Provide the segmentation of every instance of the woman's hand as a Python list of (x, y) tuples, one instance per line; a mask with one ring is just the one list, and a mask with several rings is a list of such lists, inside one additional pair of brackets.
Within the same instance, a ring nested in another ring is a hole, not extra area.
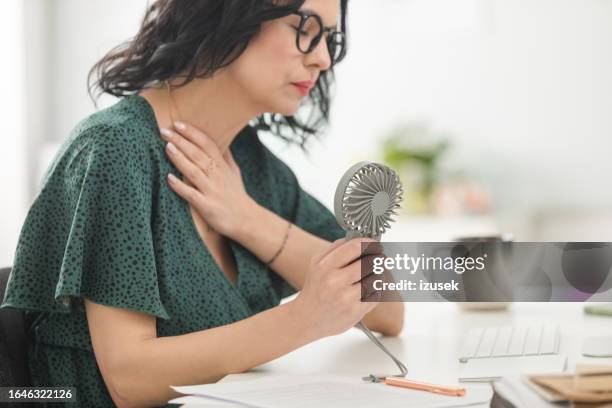
[[(356, 238), (348, 241), (344, 238), (336, 241), (321, 253), (312, 257), (304, 285), (297, 298), (291, 302), (297, 317), (305, 322), (315, 337), (319, 338), (342, 333), (355, 325), (368, 313), (377, 306), (381, 296), (380, 291), (370, 291), (365, 288), (370, 286), (365, 282), (361, 281), (362, 275), (360, 258), (362, 254), (361, 244), (365, 242), (371, 242), (375, 244), (364, 258), (378, 256), (382, 251), (382, 247), (374, 240), (367, 238)], [(362, 301), (362, 289), (366, 294)]]
[(166, 149), (166, 153), (175, 166), (183, 175), (183, 181), (170, 174), (168, 178), (170, 187), (181, 197), (187, 201), (209, 225), (220, 233), (231, 238), (236, 235), (257, 204), (246, 192), (241, 175), (240, 169), (234, 160), (229, 147), (223, 154), (214, 141), (196, 128), (190, 125), (179, 122), (175, 124), (175, 130), (160, 129), (161, 136), (168, 142)]

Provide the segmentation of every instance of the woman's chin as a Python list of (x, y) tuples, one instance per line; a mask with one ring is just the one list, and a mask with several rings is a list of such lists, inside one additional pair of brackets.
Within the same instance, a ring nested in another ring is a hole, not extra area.
[(306, 97), (299, 94), (295, 89), (291, 89), (291, 93), (285, 93), (281, 94), (279, 98), (275, 100), (273, 104), (275, 109), (271, 110), (272, 112), (276, 112), (285, 116), (292, 116), (296, 114), (299, 109), (302, 105)]
[(300, 107), (302, 102), (301, 100), (296, 102), (286, 103), (276, 107), (276, 109), (271, 111), (281, 114), (285, 116), (292, 116), (296, 114)]

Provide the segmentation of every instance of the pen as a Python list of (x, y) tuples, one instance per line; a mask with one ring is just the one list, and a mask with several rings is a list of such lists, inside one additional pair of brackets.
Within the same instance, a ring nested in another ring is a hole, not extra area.
[(425, 391), (451, 396), (464, 396), (466, 392), (465, 388), (451, 387), (444, 386), (421, 382), (399, 378), (386, 377), (383, 382), (388, 385), (396, 386), (413, 389)]

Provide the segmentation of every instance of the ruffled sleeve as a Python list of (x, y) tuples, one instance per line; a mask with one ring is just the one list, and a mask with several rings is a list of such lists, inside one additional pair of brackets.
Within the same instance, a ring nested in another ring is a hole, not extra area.
[[(345, 232), (338, 224), (334, 214), (320, 201), (302, 188), (295, 174), (290, 167), (277, 157), (274, 156), (276, 171), (275, 170), (277, 188), (281, 191), (282, 199), (281, 214), (290, 221), (304, 230), (329, 241), (333, 241), (345, 236)], [(333, 182), (333, 180), (329, 180), (325, 182)]]
[(75, 141), (56, 158), (45, 178), (45, 183), (30, 209), (21, 231), (3, 306), (51, 312), (69, 312), (86, 297), (97, 303), (143, 312), (165, 319), (170, 318), (161, 301), (151, 220), (153, 194), (152, 157), (146, 144), (136, 138), (133, 133), (121, 127), (97, 125), (83, 131)]
[(306, 231), (325, 239), (329, 241), (333, 241), (344, 237), (346, 233), (338, 224), (334, 214), (318, 200), (301, 188), (296, 179), (295, 192), (296, 197), (292, 213), (293, 213), (292, 219), (294, 223)]

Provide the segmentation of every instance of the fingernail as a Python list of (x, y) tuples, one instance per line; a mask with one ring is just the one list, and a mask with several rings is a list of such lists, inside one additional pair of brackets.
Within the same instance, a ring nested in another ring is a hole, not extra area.
[(166, 139), (170, 139), (172, 138), (174, 134), (175, 133), (170, 130), (165, 128), (161, 128), (160, 131), (161, 136)]
[(173, 123), (175, 127), (176, 128), (180, 130), (184, 130), (186, 129), (186, 125), (183, 122), (177, 121)]
[(177, 149), (176, 148), (172, 143), (168, 143), (167, 146), (168, 150), (172, 153), (177, 153)]
[(173, 174), (169, 173), (168, 176), (169, 181), (173, 183), (177, 181), (177, 179)]

